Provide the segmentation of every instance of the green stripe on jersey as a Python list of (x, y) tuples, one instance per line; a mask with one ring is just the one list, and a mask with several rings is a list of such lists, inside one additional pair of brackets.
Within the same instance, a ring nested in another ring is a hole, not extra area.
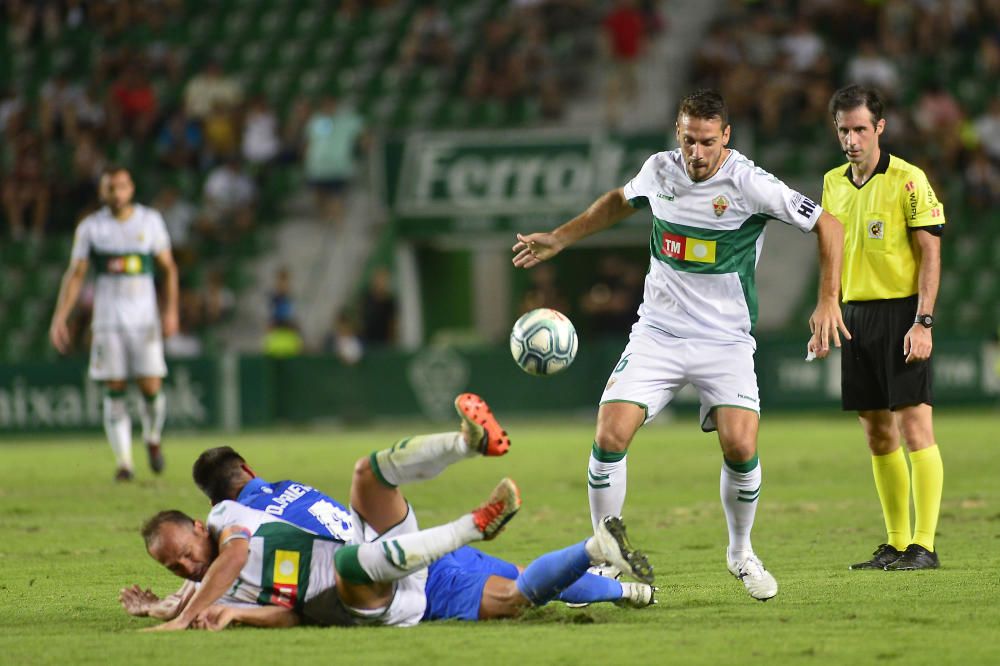
[(253, 536), (263, 538), (261, 582), (261, 591), (258, 597), (258, 603), (266, 605), (272, 604), (271, 599), (275, 592), (274, 585), (275, 559), (277, 550), (298, 552), (299, 556), (295, 609), (300, 610), (308, 588), (314, 541), (330, 540), (298, 528), (293, 525), (282, 522), (261, 523)]
[(91, 250), (90, 259), (98, 274), (105, 275), (122, 276), (149, 275), (153, 274), (153, 254), (144, 252), (103, 253)]
[[(758, 301), (755, 283), (756, 255), (756, 243), (770, 217), (758, 214), (750, 217), (737, 229), (709, 229), (678, 224), (655, 217), (650, 239), (650, 255), (678, 271), (702, 274), (720, 274), (737, 273), (747, 302), (752, 329), (758, 317)], [(715, 242), (715, 258), (714, 262), (691, 261), (671, 256), (664, 248), (665, 235)]]

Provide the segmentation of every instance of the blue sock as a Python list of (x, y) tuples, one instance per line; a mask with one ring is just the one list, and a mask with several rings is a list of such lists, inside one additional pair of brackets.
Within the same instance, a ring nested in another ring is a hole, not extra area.
[(536, 606), (541, 606), (556, 598), (564, 590), (569, 587), (585, 574), (591, 563), (583, 542), (561, 550), (548, 553), (533, 561), (520, 575), (516, 581), (517, 589)]
[(607, 601), (615, 601), (622, 598), (623, 590), (620, 582), (614, 578), (586, 573), (582, 577), (565, 589), (558, 595), (557, 600), (567, 603), (589, 603)]

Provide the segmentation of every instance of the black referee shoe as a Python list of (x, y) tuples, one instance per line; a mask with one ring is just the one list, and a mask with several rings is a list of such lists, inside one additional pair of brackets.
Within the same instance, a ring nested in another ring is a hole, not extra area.
[(899, 558), (884, 567), (887, 571), (934, 569), (939, 568), (939, 560), (936, 553), (927, 549), (919, 544), (913, 543), (908, 546)]
[(880, 544), (874, 552), (872, 559), (862, 562), (850, 565), (849, 570), (880, 570), (887, 569), (889, 565), (899, 559), (904, 554), (889, 544)]

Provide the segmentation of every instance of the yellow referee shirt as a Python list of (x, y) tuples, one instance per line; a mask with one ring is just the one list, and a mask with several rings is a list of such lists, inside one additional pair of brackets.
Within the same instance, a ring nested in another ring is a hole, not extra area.
[(871, 178), (860, 187), (854, 184), (849, 163), (825, 173), (821, 206), (844, 224), (845, 236), (842, 276), (843, 301), (861, 301), (908, 297), (918, 292), (918, 266), (909, 235), (910, 228), (938, 226), (945, 223), (944, 211), (922, 170), (883, 150), (878, 164)]

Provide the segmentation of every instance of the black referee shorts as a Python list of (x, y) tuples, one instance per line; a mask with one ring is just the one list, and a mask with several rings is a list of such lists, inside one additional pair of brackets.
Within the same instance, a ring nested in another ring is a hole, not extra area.
[(933, 404), (931, 360), (906, 364), (903, 349), (904, 338), (914, 322), (918, 300), (915, 295), (907, 298), (849, 302), (844, 305), (843, 312), (845, 323), (852, 336), (851, 340), (844, 340), (842, 350), (842, 406), (845, 411), (895, 409), (923, 403)]

